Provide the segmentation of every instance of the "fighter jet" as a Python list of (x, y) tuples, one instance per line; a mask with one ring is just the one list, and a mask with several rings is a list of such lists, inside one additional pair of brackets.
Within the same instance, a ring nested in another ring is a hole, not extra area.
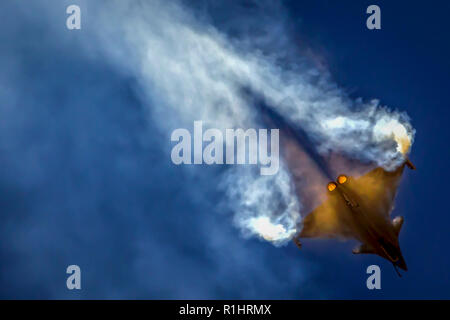
[(353, 254), (376, 254), (390, 261), (393, 265), (407, 271), (407, 266), (400, 249), (398, 237), (405, 218), (399, 216), (390, 221), (390, 214), (398, 185), (405, 166), (415, 170), (414, 164), (407, 160), (392, 173), (380, 167), (375, 168), (361, 177), (355, 178), (343, 174), (338, 176), (336, 180), (328, 183), (326, 187), (328, 191), (327, 199), (304, 218), (301, 232), (294, 238), (294, 242), (301, 248), (299, 238), (314, 238), (318, 237), (337, 238), (354, 238), (360, 241), (360, 245), (353, 250)]
[[(390, 216), (396, 194), (405, 166), (415, 170), (414, 166), (405, 156), (402, 164), (393, 171), (388, 171), (381, 167), (372, 168), (374, 165), (351, 160), (341, 155), (332, 154), (327, 157), (319, 154), (313, 146), (314, 144), (300, 126), (295, 125), (271, 108), (261, 103), (260, 107), (263, 121), (268, 125), (280, 129), (280, 145), (282, 154), (295, 184), (297, 194), (305, 211), (310, 213), (304, 216), (298, 228), (299, 232), (293, 239), (295, 244), (301, 249), (300, 238), (327, 238), (348, 239), (352, 238), (358, 240), (361, 244), (353, 250), (353, 254), (376, 254), (391, 262), (400, 277), (397, 267), (406, 271), (407, 266), (400, 249), (398, 237), (405, 218), (400, 216), (391, 220)], [(336, 172), (342, 173), (334, 176), (337, 180), (329, 182)]]

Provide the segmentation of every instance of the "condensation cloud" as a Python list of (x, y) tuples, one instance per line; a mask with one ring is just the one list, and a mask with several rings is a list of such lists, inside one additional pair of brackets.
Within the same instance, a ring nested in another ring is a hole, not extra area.
[[(244, 32), (233, 38), (212, 26), (207, 19), (175, 2), (153, 0), (149, 1), (114, 2), (101, 9), (101, 17), (96, 28), (100, 46), (115, 61), (139, 79), (144, 98), (152, 101), (151, 109), (161, 130), (167, 131), (175, 125), (190, 127), (195, 120), (202, 120), (205, 126), (221, 129), (257, 127), (257, 110), (242, 89), (248, 89), (280, 114), (305, 130), (315, 143), (318, 151), (322, 153), (333, 151), (366, 161), (371, 161), (391, 170), (401, 163), (413, 140), (414, 131), (406, 114), (381, 106), (377, 100), (352, 99), (331, 81), (327, 73), (304, 62), (309, 57), (300, 55), (296, 60), (283, 60), (284, 54), (294, 47), (289, 40), (288, 32), (283, 28), (284, 15), (278, 13), (273, 19), (263, 18), (259, 27), (266, 32), (256, 37)], [(234, 167), (229, 169), (224, 180), (236, 224), (246, 236), (255, 236), (279, 244), (289, 240), (296, 231), (296, 226), (300, 219), (301, 204), (294, 193), (291, 179), (286, 167), (282, 165), (277, 175), (264, 177), (251, 167)], [(176, 121), (164, 115), (177, 114)], [(257, 19), (253, 19), (252, 23), (258, 25)]]

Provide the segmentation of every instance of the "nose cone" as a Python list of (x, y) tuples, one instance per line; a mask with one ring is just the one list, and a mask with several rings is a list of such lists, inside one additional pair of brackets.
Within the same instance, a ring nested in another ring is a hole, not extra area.
[(397, 262), (396, 265), (403, 270), (406, 271), (408, 270), (406, 263), (403, 257), (404, 256), (400, 256), (400, 258)]

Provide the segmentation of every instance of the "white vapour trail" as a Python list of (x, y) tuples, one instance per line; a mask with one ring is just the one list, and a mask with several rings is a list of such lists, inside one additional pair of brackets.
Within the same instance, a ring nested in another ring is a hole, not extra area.
[[(149, 94), (148, 98), (158, 102), (152, 107), (162, 120), (169, 110), (175, 110), (185, 124), (191, 126), (194, 120), (202, 120), (206, 126), (222, 129), (229, 128), (247, 128), (255, 126), (255, 111), (242, 92), (242, 88), (249, 88), (285, 117), (301, 126), (316, 141), (318, 150), (322, 152), (330, 150), (348, 154), (360, 159), (371, 160), (389, 169), (398, 165), (412, 142), (414, 131), (405, 114), (391, 111), (373, 100), (366, 103), (361, 100), (352, 100), (331, 82), (326, 75), (312, 68), (306, 70), (298, 67), (287, 67), (278, 63), (276, 51), (271, 56), (252, 49), (252, 39), (239, 38), (239, 42), (229, 40), (226, 36), (204, 22), (196, 22), (193, 15), (185, 8), (172, 2), (155, 0), (142, 2), (138, 1), (126, 4), (117, 1), (108, 12), (106, 24), (114, 23), (114, 28), (100, 28), (102, 41), (107, 44), (107, 51), (138, 76), (145, 91)], [(301, 205), (294, 193), (290, 176), (282, 165), (276, 176), (260, 176), (259, 171), (247, 168), (233, 168), (226, 183), (235, 211), (235, 221), (246, 235), (256, 235), (277, 244), (281, 244), (292, 237), (296, 230)], [(168, 127), (163, 122), (159, 124), (164, 128)], [(279, 24), (276, 29), (280, 32)]]

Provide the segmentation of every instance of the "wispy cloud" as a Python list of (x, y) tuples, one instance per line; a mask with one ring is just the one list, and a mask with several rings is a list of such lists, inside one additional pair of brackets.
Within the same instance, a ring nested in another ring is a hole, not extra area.
[[(156, 0), (129, 3), (125, 5), (118, 2), (106, 12), (105, 19), (99, 29), (106, 51), (115, 53), (115, 59), (139, 77), (141, 86), (149, 98), (158, 101), (152, 106), (160, 127), (165, 131), (175, 124), (163, 114), (176, 112), (178, 124), (190, 125), (195, 120), (201, 120), (208, 126), (220, 129), (257, 126), (257, 109), (243, 92), (243, 88), (248, 88), (284, 117), (305, 130), (321, 153), (332, 151), (377, 164), (392, 169), (402, 161), (403, 155), (399, 153), (393, 134), (396, 129), (386, 130), (386, 123), (403, 128), (403, 132), (411, 142), (414, 134), (407, 115), (381, 106), (377, 100), (365, 101), (361, 99), (353, 100), (331, 80), (326, 71), (316, 68), (307, 63), (308, 56), (299, 56), (296, 60), (286, 59), (286, 53), (296, 50), (289, 40), (289, 32), (284, 27), (282, 8), (277, 7), (276, 14), (271, 20), (266, 14), (259, 24), (252, 19), (254, 29), (264, 31), (263, 35), (240, 33), (233, 38), (208, 24), (208, 19), (192, 12), (181, 4)], [(278, 243), (290, 238), (300, 217), (299, 211), (301, 206), (294, 193), (286, 167), (282, 167), (277, 176), (263, 178), (256, 175), (249, 169), (230, 170), (228, 189), (232, 196), (236, 224), (242, 228), (245, 234), (255, 234)], [(278, 228), (277, 237), (269, 237), (261, 231), (261, 221), (270, 221), (268, 228)], [(113, 33), (108, 26), (113, 22)]]

